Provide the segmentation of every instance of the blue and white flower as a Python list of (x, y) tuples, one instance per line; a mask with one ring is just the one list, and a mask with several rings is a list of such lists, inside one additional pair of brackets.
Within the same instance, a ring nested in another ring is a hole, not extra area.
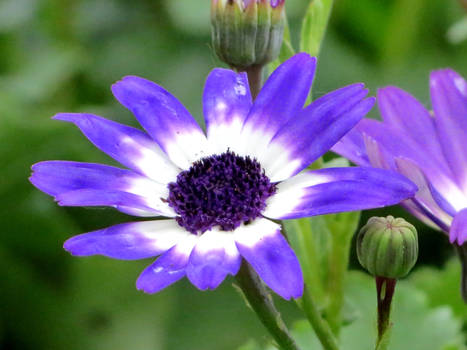
[(417, 188), (401, 175), (380, 169), (364, 168), (340, 168), (305, 171), (308, 165), (326, 152), (372, 108), (375, 99), (365, 98), (368, 92), (362, 84), (354, 84), (329, 93), (303, 108), (311, 86), (315, 69), (315, 59), (306, 54), (298, 54), (280, 66), (270, 77), (253, 103), (246, 75), (223, 69), (214, 69), (207, 79), (203, 97), (206, 134), (178, 100), (157, 84), (139, 77), (127, 76), (112, 86), (116, 99), (135, 115), (145, 132), (90, 114), (57, 114), (54, 119), (74, 123), (93, 144), (127, 168), (123, 169), (105, 165), (62, 161), (41, 162), (33, 166), (32, 183), (64, 206), (109, 206), (133, 216), (167, 218), (122, 224), (73, 237), (64, 244), (65, 249), (75, 256), (103, 255), (112, 258), (130, 260), (160, 256), (137, 279), (137, 288), (153, 294), (186, 276), (199, 290), (214, 289), (229, 275), (236, 275), (244, 258), (269, 287), (285, 299), (301, 297), (303, 290), (303, 278), (298, 260), (281, 233), (281, 226), (274, 220), (278, 220), (379, 207), (395, 204), (413, 195)]

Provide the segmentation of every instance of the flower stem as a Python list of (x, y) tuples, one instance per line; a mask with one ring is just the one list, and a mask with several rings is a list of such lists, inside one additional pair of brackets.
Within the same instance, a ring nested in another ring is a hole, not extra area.
[(459, 258), (461, 263), (462, 270), (461, 277), (461, 294), (463, 299), (466, 304), (467, 302), (467, 243), (466, 243), (461, 246), (457, 245), (454, 245), (458, 253)]
[(338, 242), (334, 239), (333, 241), (329, 259), (330, 259), (328, 277), (328, 290), (330, 303), (329, 304), (326, 311), (327, 319), (335, 335), (338, 335), (340, 330), (342, 316), (341, 313), (344, 301), (344, 281), (347, 271), (350, 248), (350, 242)]
[(320, 341), (322, 345), (324, 350), (338, 350), (338, 344), (336, 339), (328, 323), (323, 318), (308, 288), (306, 286), (302, 300), (302, 306), (308, 319)]
[(261, 65), (254, 65), (244, 69), (240, 69), (237, 71), (244, 71), (247, 73), (250, 89), (253, 99), (257, 99), (256, 98), (260, 91), (262, 86), (262, 76), (263, 66)]
[(392, 299), (393, 297), (397, 280), (390, 278), (380, 277), (376, 276), (375, 279), (377, 291), (378, 315), (378, 337), (375, 349), (378, 350), (383, 350), (387, 349), (389, 337), (390, 328), (390, 315)]
[(332, 234), (331, 247), (328, 257), (328, 270), (327, 291), (329, 298), (329, 304), (326, 309), (325, 317), (329, 323), (331, 328), (336, 336), (338, 336), (342, 322), (342, 310), (344, 302), (344, 288), (345, 280), (348, 268), (349, 258), (353, 233), (356, 231), (360, 217), (360, 213), (356, 212), (350, 212), (348, 213), (341, 213), (326, 217), (327, 224)]
[(236, 277), (238, 283), (251, 307), (256, 313), (258, 317), (282, 350), (299, 350), (299, 348), (289, 332), (279, 313), (273, 303), (272, 298), (257, 275), (247, 263), (243, 262), (239, 272)]

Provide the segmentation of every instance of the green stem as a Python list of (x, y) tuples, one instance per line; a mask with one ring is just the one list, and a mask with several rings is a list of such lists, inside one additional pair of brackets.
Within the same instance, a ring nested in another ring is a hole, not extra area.
[(462, 271), (461, 272), (461, 294), (463, 299), (466, 304), (467, 302), (467, 243), (465, 243), (461, 246), (460, 246), (456, 244), (453, 246), (456, 248), (461, 264)]
[(377, 350), (386, 350), (388, 346), (389, 342), (390, 324), (390, 316), (392, 299), (394, 294), (396, 283), (396, 279), (381, 277), (376, 276), (375, 279), (377, 291), (378, 313), (378, 337), (375, 348)]
[(322, 345), (324, 350), (338, 350), (338, 343), (329, 325), (326, 321), (322, 316), (309, 290), (305, 287), (304, 294), (302, 300), (302, 306), (308, 319), (320, 341)]
[(319, 248), (316, 242), (315, 233), (312, 228), (312, 220), (316, 220), (319, 218), (301, 218), (303, 219), (287, 220), (282, 223), (293, 249), (298, 253), (304, 274), (305, 284), (309, 286), (310, 292), (317, 301), (320, 302), (324, 299), (325, 294), (323, 289), (322, 268), (319, 258)]
[(243, 262), (239, 272), (236, 277), (238, 283), (251, 307), (256, 313), (258, 317), (282, 350), (299, 350), (299, 348), (290, 334), (285, 324), (282, 319), (280, 314), (275, 307), (270, 295), (257, 275), (247, 263)]
[(329, 298), (329, 304), (326, 311), (326, 317), (335, 335), (339, 334), (342, 319), (341, 312), (344, 301), (344, 285), (348, 264), (351, 244), (351, 240), (343, 235), (334, 235), (329, 258), (328, 283), (327, 290)]

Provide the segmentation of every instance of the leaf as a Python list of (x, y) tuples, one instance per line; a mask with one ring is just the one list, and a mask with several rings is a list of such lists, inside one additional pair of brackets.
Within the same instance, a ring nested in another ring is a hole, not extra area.
[(333, 3), (333, 0), (313, 0), (310, 4), (303, 21), (301, 30), (300, 51), (306, 52), (313, 56), (318, 57), (321, 45), (326, 29)]
[(284, 35), (279, 57), (268, 65), (268, 70), (269, 74), (273, 72), (279, 65), (295, 54), (295, 51), (291, 42), (290, 30), (287, 22), (286, 20), (284, 31)]

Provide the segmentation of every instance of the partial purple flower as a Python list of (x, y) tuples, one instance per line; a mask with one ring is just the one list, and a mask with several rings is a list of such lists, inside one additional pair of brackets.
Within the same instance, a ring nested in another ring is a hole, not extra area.
[(403, 206), (414, 215), (429, 225), (436, 227), (449, 234), (450, 241), (461, 246), (467, 241), (467, 81), (451, 69), (444, 69), (432, 72), (430, 79), (430, 88), (433, 112), (428, 110), (410, 94), (396, 87), (387, 87), (379, 90), (377, 98), (383, 121), (364, 119), (339, 142), (334, 146), (333, 150), (360, 165), (370, 165), (380, 168), (397, 171), (410, 179), (419, 186), (419, 190), (414, 198), (403, 202)]
[(186, 276), (199, 290), (214, 289), (229, 275), (236, 275), (244, 258), (268, 286), (285, 299), (301, 297), (303, 290), (303, 279), (298, 260), (281, 233), (281, 226), (272, 220), (277, 220), (378, 207), (395, 204), (411, 196), (417, 190), (412, 183), (399, 174), (373, 168), (340, 168), (305, 171), (308, 165), (327, 151), (367, 113), (374, 103), (373, 98), (366, 98), (367, 91), (362, 84), (351, 85), (327, 94), (303, 109), (314, 76), (315, 59), (299, 53), (280, 66), (270, 77), (253, 103), (246, 74), (224, 69), (214, 69), (207, 78), (203, 99), (206, 135), (178, 100), (157, 84), (141, 78), (129, 76), (113, 85), (112, 90), (117, 100), (133, 113), (145, 131), (139, 130), (89, 114), (59, 114), (53, 118), (74, 123), (94, 145), (129, 169), (122, 169), (106, 165), (61, 161), (42, 162), (34, 165), (30, 182), (65, 206), (109, 206), (131, 215), (145, 217), (163, 216), (167, 219), (127, 223), (72, 237), (63, 245), (71, 254), (79, 256), (102, 255), (118, 259), (131, 260), (161, 256), (138, 277), (137, 288), (149, 293), (155, 293)]

